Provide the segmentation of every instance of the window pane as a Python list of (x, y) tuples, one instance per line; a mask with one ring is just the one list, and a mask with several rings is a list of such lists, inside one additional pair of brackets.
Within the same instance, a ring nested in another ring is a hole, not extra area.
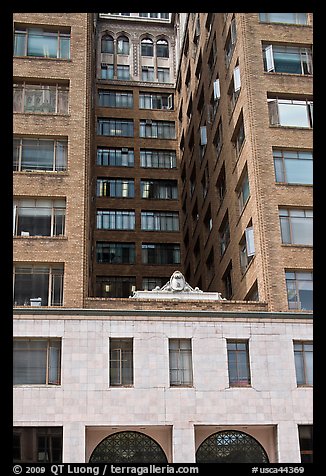
[(304, 102), (301, 104), (296, 104), (279, 101), (279, 119), (280, 125), (285, 126), (308, 127), (310, 127), (310, 122), (309, 120), (307, 104)]

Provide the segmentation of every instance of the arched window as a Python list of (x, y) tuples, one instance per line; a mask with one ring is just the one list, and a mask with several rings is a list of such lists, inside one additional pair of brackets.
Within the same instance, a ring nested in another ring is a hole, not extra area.
[(156, 42), (157, 47), (156, 49), (157, 57), (163, 57), (168, 58), (169, 56), (169, 48), (167, 40), (161, 39), (159, 40)]
[(106, 34), (106, 35), (103, 36), (101, 40), (101, 52), (104, 53), (114, 53), (114, 43), (113, 39), (111, 35)]
[(141, 42), (141, 56), (153, 56), (153, 41), (149, 38), (144, 38)]
[(129, 53), (129, 39), (125, 36), (120, 36), (117, 41), (117, 54), (123, 54), (128, 55)]
[(167, 459), (162, 447), (150, 437), (140, 432), (128, 431), (122, 431), (108, 436), (100, 442), (94, 450), (90, 458), (89, 463), (154, 463), (167, 464)]
[(264, 449), (256, 439), (245, 433), (234, 430), (227, 430), (215, 433), (202, 442), (196, 453), (196, 463), (264, 463), (269, 462), (267, 455)]

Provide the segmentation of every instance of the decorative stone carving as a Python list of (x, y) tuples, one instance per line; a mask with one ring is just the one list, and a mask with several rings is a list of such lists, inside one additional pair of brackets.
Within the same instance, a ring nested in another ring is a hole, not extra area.
[(217, 292), (204, 292), (197, 287), (193, 288), (187, 283), (183, 275), (180, 271), (175, 271), (168, 282), (161, 288), (158, 286), (150, 291), (135, 291), (131, 297), (131, 298), (154, 299), (170, 299), (193, 300), (226, 300)]

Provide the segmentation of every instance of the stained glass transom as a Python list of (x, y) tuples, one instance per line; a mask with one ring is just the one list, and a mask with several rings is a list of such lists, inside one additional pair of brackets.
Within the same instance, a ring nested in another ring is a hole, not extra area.
[(164, 452), (158, 443), (148, 436), (138, 432), (126, 431), (113, 434), (102, 440), (94, 450), (90, 458), (90, 463), (105, 463), (109, 462), (114, 463), (158, 463), (165, 464), (168, 462)]
[(260, 444), (252, 437), (245, 433), (238, 431), (231, 430), (227, 431), (218, 432), (205, 439), (196, 452), (196, 463), (256, 463), (269, 462), (266, 452)]

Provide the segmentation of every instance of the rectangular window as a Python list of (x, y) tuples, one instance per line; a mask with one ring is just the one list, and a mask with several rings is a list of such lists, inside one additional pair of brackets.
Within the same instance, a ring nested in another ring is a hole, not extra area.
[(173, 109), (173, 94), (157, 93), (146, 93), (140, 92), (139, 97), (139, 109)]
[(244, 274), (252, 259), (255, 254), (253, 228), (252, 226), (248, 226), (245, 231), (243, 235), (239, 244), (240, 252), (240, 265), (242, 274)]
[(131, 338), (122, 339), (118, 338), (110, 338), (110, 386), (133, 386), (133, 339)]
[(270, 124), (271, 126), (293, 127), (312, 128), (313, 126), (313, 102), (309, 100), (296, 100), (276, 98), (268, 98), (268, 104)]
[(170, 212), (148, 211), (141, 211), (141, 229), (149, 231), (179, 231), (179, 212)]
[(60, 83), (52, 84), (32, 84), (24, 82), (20, 83), (16, 82), (13, 86), (13, 113), (20, 113), (43, 114), (56, 114), (67, 115), (69, 112), (68, 97), (69, 99), (69, 85)]
[(61, 339), (55, 338), (37, 338), (33, 339), (27, 338), (14, 338), (13, 347), (13, 385), (35, 384), (60, 385), (61, 373)]
[(140, 149), (140, 153), (141, 167), (148, 168), (165, 168), (169, 169), (176, 168), (176, 152), (172, 150), (166, 150), (144, 149)]
[(114, 79), (114, 66), (113, 64), (101, 63), (101, 79), (107, 80)]
[(161, 288), (164, 285), (169, 281), (169, 277), (146, 277), (142, 279), (142, 289), (150, 291), (157, 287)]
[(312, 342), (293, 341), (294, 349), (294, 354), (296, 374), (297, 386), (313, 386), (313, 346)]
[(58, 236), (64, 236), (65, 230), (66, 200), (62, 199), (51, 200), (47, 199), (39, 199), (25, 198), (27, 199), (14, 200), (14, 236), (47, 236), (51, 237)]
[(130, 210), (97, 210), (97, 229), (110, 230), (135, 230), (135, 212)]
[(107, 298), (129, 298), (133, 293), (136, 289), (136, 280), (134, 276), (96, 276), (96, 297)]
[(128, 91), (100, 90), (98, 92), (98, 102), (99, 106), (103, 107), (122, 108), (133, 108), (133, 93)]
[(145, 264), (165, 265), (174, 264), (180, 264), (180, 245), (171, 243), (163, 244), (165, 243), (142, 243), (142, 263)]
[(226, 41), (224, 49), (226, 67), (228, 67), (231, 61), (231, 60), (235, 45), (237, 36), (236, 27), (236, 22), (234, 17), (231, 22)]
[(134, 129), (133, 120), (128, 119), (98, 118), (97, 123), (97, 134), (100, 135), (115, 137), (133, 137), (134, 133)]
[(226, 215), (227, 216), (223, 219), (222, 224), (219, 230), (220, 250), (221, 255), (222, 257), (230, 241), (230, 229), (229, 225), (228, 216)]
[(193, 386), (192, 358), (191, 339), (169, 339), (169, 357), (170, 379), (170, 386)]
[(264, 70), (268, 72), (297, 74), (306, 75), (312, 75), (312, 51), (311, 47), (300, 47), (284, 45), (285, 46), (268, 44), (263, 44), (263, 48)]
[(241, 114), (236, 126), (235, 131), (232, 138), (232, 142), (235, 148), (236, 152), (236, 156), (239, 157), (240, 154), (245, 140), (245, 134), (244, 123), (242, 113)]
[(175, 123), (170, 121), (141, 120), (140, 121), (140, 137), (145, 138), (176, 139)]
[(130, 78), (130, 66), (128, 65), (117, 65), (117, 79), (124, 80), (129, 80)]
[(177, 180), (141, 180), (141, 197), (147, 199), (178, 199), (178, 195)]
[(134, 197), (134, 179), (117, 179), (101, 178), (97, 180), (97, 197), (126, 198), (130, 198)]
[(158, 82), (165, 83), (170, 83), (170, 68), (160, 67), (157, 68)]
[(142, 69), (142, 81), (154, 81), (154, 67), (147, 66), (143, 66)]
[(233, 295), (232, 275), (232, 263), (231, 261), (222, 277), (222, 281), (224, 286), (224, 295), (226, 299), (231, 299)]
[(14, 266), (14, 306), (63, 306), (63, 286), (64, 270), (63, 265), (53, 265), (51, 266), (43, 264), (33, 265), (22, 264)]
[(13, 143), (13, 171), (45, 171), (52, 172), (64, 171), (67, 169), (68, 149), (68, 139), (40, 139), (14, 138)]
[(298, 425), (299, 438), (300, 448), (301, 459), (301, 463), (313, 463), (313, 426), (311, 425)]
[(306, 25), (307, 23), (307, 13), (259, 13), (259, 17), (261, 22), (276, 23), (282, 23), (302, 25)]
[(124, 243), (108, 242), (96, 242), (96, 263), (115, 264), (135, 264), (135, 243), (130, 243), (122, 242)]
[(289, 309), (309, 310), (313, 310), (313, 276), (312, 272), (288, 271), (285, 272), (286, 278), (286, 283)]
[(134, 167), (134, 150), (129, 148), (97, 148), (97, 155), (96, 164), (100, 166), (126, 167)]
[(40, 27), (29, 27), (31, 28), (16, 27), (14, 34), (14, 56), (24, 56), (48, 58), (70, 59), (70, 29), (57, 29), (47, 30)]
[(248, 340), (227, 340), (228, 369), (229, 377), (229, 386), (250, 386), (251, 384), (250, 378), (249, 359), (249, 345)]
[(245, 170), (240, 182), (239, 186), (237, 188), (237, 192), (239, 204), (239, 208), (240, 212), (241, 213), (246, 204), (248, 199), (249, 199), (250, 193), (249, 184), (249, 180), (247, 168), (245, 168)]
[(29, 464), (32, 463), (62, 463), (63, 430), (62, 427), (19, 427), (15, 426), (13, 429), (14, 455), (14, 462)]
[(313, 245), (313, 210), (297, 209), (279, 209), (280, 224), (281, 230), (282, 243), (287, 244), (292, 244)]
[(313, 153), (310, 151), (302, 151), (273, 149), (273, 155), (275, 172), (276, 182), (280, 183), (297, 184), (313, 184)]

